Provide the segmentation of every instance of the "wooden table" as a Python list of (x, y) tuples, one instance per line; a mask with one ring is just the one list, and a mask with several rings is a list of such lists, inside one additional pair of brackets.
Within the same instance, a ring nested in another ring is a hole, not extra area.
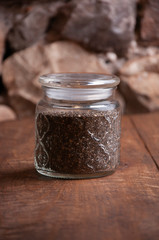
[(123, 117), (122, 126), (121, 159), (121, 163), (117, 172), (110, 176), (96, 179), (86, 180), (57, 180), (41, 176), (35, 171), (33, 163), (34, 139), (34, 119), (28, 119), (3, 123), (0, 124), (0, 139), (1, 143), (0, 152), (0, 213), (1, 217), (0, 228), (0, 239), (19, 240), (17, 239), (42, 240), (50, 240), (54, 239), (61, 240), (131, 240), (159, 240), (159, 113), (153, 114), (145, 115), (127, 116)]

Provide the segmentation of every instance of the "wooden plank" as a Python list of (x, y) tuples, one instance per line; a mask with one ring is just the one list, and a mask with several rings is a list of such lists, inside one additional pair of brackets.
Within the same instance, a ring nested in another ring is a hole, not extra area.
[(132, 120), (138, 133), (143, 141), (145, 145), (153, 159), (159, 171), (159, 113), (153, 113), (151, 114), (135, 115), (131, 117)]
[(102, 178), (87, 180), (56, 180), (41, 176), (35, 172), (33, 162), (34, 138), (34, 127), (33, 120), (18, 121), (1, 124), (0, 129), (0, 160), (1, 164), (0, 175), (0, 210), (1, 218), (0, 239), (6, 240), (31, 239), (37, 240), (46, 239), (50, 240), (55, 239), (59, 240), (76, 239), (106, 240), (126, 239), (145, 240), (149, 239), (153, 240), (158, 239), (159, 233), (158, 222), (159, 224), (159, 188), (157, 184), (159, 180), (158, 172), (150, 156), (128, 117), (124, 117), (123, 121), (123, 125), (121, 149), (121, 165), (114, 175)]

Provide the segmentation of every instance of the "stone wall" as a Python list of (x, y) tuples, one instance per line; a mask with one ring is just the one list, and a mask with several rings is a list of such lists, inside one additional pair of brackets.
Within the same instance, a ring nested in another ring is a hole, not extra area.
[(39, 76), (46, 73), (65, 72), (91, 72), (115, 74), (121, 77), (121, 82), (117, 97), (121, 104), (124, 113), (138, 113), (159, 110), (159, 10), (159, 0), (84, 0), (32, 1), (14, 1), (6, 0), (0, 2), (0, 112), (0, 121), (24, 117), (34, 115), (35, 105), (42, 95), (38, 81)]

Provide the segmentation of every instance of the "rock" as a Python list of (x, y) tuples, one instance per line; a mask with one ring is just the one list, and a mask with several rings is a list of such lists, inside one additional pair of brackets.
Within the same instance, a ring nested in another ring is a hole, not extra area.
[(0, 74), (1, 72), (1, 67), (4, 53), (5, 47), (5, 43), (6, 33), (5, 26), (1, 21), (0, 23)]
[(159, 48), (155, 46), (142, 46), (138, 44), (134, 39), (130, 44), (129, 47), (127, 54), (127, 56), (125, 56), (129, 59), (132, 59), (145, 56), (153, 56), (159, 54)]
[(35, 108), (35, 104), (38, 102), (41, 97), (41, 90), (40, 86), (38, 82), (39, 76), (45, 74), (49, 73), (66, 72), (87, 72), (108, 73), (107, 69), (104, 64), (97, 56), (86, 51), (76, 44), (71, 42), (65, 41), (57, 42), (47, 45), (42, 45), (38, 44), (28, 48), (24, 50), (14, 54), (8, 58), (4, 61), (2, 75), (4, 84), (8, 91), (10, 105), (14, 108), (16, 112), (19, 117), (28, 116), (33, 114)]
[(27, 117), (34, 116), (35, 112), (35, 104), (33, 103), (29, 100), (24, 98), (24, 96), (22, 96), (17, 92), (18, 93), (13, 93), (15, 94), (9, 96), (9, 98), (10, 102), (16, 113), (18, 117), (18, 118), (22, 118)]
[(9, 27), (7, 37), (7, 42), (10, 49), (11, 53), (26, 48), (39, 41), (56, 41), (61, 39), (66, 40), (66, 39), (80, 43), (92, 50), (104, 52), (107, 51), (115, 51), (119, 55), (123, 55), (127, 50), (130, 42), (134, 37), (134, 32), (136, 13), (136, 0), (128, 1), (130, 0), (105, 0), (107, 1), (84, 0), (80, 1), (74, 0), (68, 1), (61, 0), (57, 1), (26, 1), (26, 3), (21, 5), (15, 4), (6, 5), (0, 11), (0, 15), (3, 15), (2, 22), (6, 22), (7, 18)]
[(38, 101), (40, 99), (41, 93), (40, 89), (37, 83), (37, 80), (41, 71), (46, 68), (48, 63), (45, 63), (46, 57), (44, 54), (44, 48), (39, 45), (34, 46), (14, 54), (10, 57), (5, 60), (3, 66), (2, 76), (3, 82), (8, 92), (9, 100), (10, 105), (14, 108), (18, 116), (18, 117), (22, 117), (32, 115), (35, 109), (35, 105)]
[(127, 61), (120, 70), (120, 73), (124, 75), (131, 76), (137, 74), (138, 74), (144, 71), (153, 72), (159, 72), (159, 54), (153, 56), (149, 56), (141, 57)]
[(0, 94), (0, 105), (8, 105), (8, 98), (6, 94)]
[(109, 52), (105, 53), (106, 54), (102, 53), (98, 54), (98, 57), (104, 62), (106, 67), (111, 74), (118, 74), (119, 71), (125, 62), (125, 58), (118, 58), (116, 54), (113, 52)]
[(121, 79), (120, 89), (126, 100), (128, 112), (134, 113), (138, 112), (142, 112), (158, 110), (159, 108), (159, 63), (158, 65), (159, 59), (159, 55), (154, 55), (156, 56), (148, 56), (131, 60), (130, 60), (122, 67), (120, 71), (121, 75), (120, 77)]
[(159, 74), (155, 73), (143, 72), (142, 73), (132, 76), (126, 77), (122, 77), (122, 82), (121, 84), (122, 88), (122, 92), (125, 97), (127, 100), (127, 107), (128, 111), (126, 112), (136, 113), (152, 111), (159, 110)]
[[(135, 7), (136, 0), (128, 1), (130, 0), (110, 0), (104, 1), (87, 0), (83, 1), (73, 1), (76, 2), (74, 7), (70, 16), (63, 27), (61, 33), (62, 37), (78, 42), (91, 49), (97, 51), (115, 51), (119, 55), (123, 55), (127, 50), (128, 46), (130, 42), (134, 37), (135, 17), (136, 14)], [(64, 8), (62, 17), (64, 17), (68, 14)]]
[(4, 121), (15, 120), (16, 119), (16, 115), (13, 110), (9, 107), (5, 105), (0, 105), (0, 122)]
[[(41, 3), (31, 4), (27, 6), (23, 7), (17, 7), (16, 10), (14, 8), (14, 13), (12, 12), (12, 16), (13, 22), (12, 26), (9, 31), (7, 37), (7, 41), (10, 47), (13, 51), (17, 51), (25, 48), (39, 41), (43, 41), (44, 36), (47, 29), (48, 28), (50, 19), (54, 17), (57, 13), (59, 8), (65, 4), (63, 1), (58, 1), (54, 2), (46, 3)], [(8, 10), (8, 14), (10, 14), (9, 8)]]
[(49, 63), (50, 61), (51, 68), (53, 72), (89, 72), (104, 73), (108, 73), (108, 70), (102, 59), (100, 59), (94, 54), (92, 54), (83, 49), (78, 45), (74, 43), (66, 41), (60, 41), (62, 42), (57, 42), (45, 47), (45, 53), (48, 57)]
[(141, 5), (143, 9), (143, 11), (141, 21), (141, 26), (140, 35), (142, 40), (147, 42), (151, 42), (151, 44), (154, 44), (159, 46), (159, 30), (158, 32), (159, 26), (159, 1), (157, 0), (148, 0), (146, 1), (141, 1)]

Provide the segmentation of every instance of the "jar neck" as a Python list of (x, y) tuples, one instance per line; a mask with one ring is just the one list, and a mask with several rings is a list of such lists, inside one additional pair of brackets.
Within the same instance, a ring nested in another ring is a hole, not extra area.
[(94, 88), (88, 89), (74, 88), (53, 88), (42, 86), (45, 101), (50, 102), (69, 102), (73, 103), (82, 102), (80, 103), (89, 102), (96, 102), (106, 100), (113, 100), (114, 98), (116, 87), (110, 88)]

